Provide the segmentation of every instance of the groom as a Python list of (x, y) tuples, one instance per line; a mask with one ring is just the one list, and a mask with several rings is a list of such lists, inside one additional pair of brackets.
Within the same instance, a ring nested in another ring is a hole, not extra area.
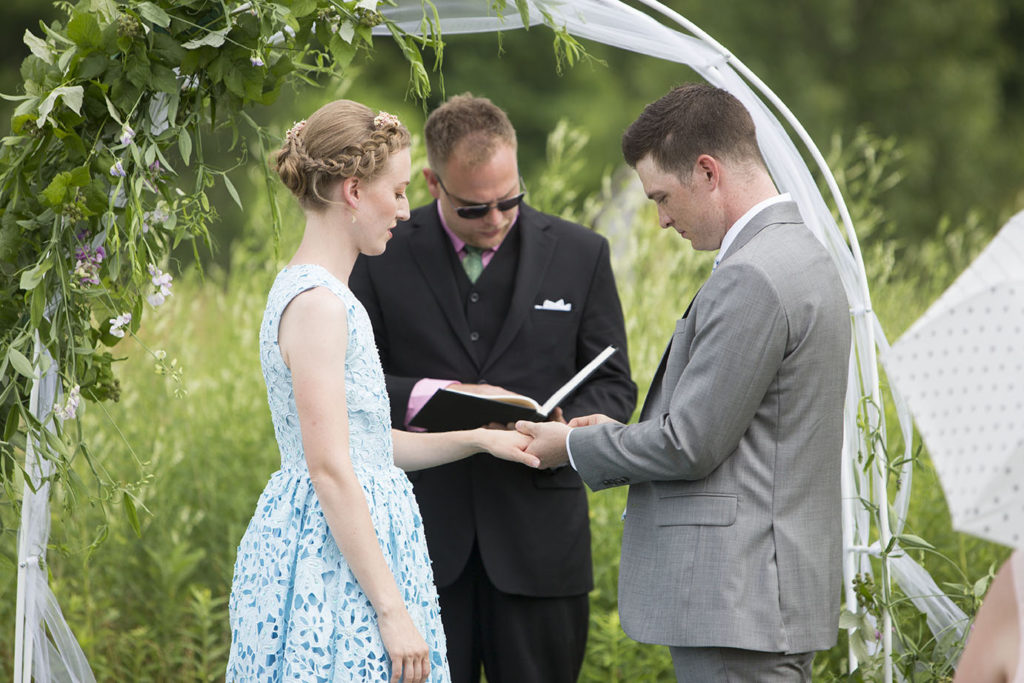
[(569, 460), (593, 491), (629, 484), (619, 583), (621, 621), (625, 632), (638, 641), (669, 645), (678, 681), (809, 681), (814, 651), (831, 647), (837, 638), (841, 573), (840, 466), (850, 333), (848, 304), (831, 258), (805, 225), (793, 200), (777, 192), (759, 151), (753, 122), (743, 105), (726, 91), (702, 84), (686, 84), (648, 106), (622, 137), (625, 160), (637, 171), (647, 196), (656, 203), (662, 227), (672, 227), (698, 250), (719, 250), (714, 270), (679, 321), (655, 376), (638, 423), (627, 426), (600, 414), (572, 420), (569, 424), (519, 422), (518, 429), (535, 437), (530, 449), (549, 467)]

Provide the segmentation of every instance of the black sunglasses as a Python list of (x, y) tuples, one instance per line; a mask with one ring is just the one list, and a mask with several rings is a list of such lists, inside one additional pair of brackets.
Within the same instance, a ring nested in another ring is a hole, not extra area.
[[(443, 191), (452, 199), (453, 199), (465, 205), (455, 207), (456, 212), (461, 218), (468, 219), (478, 219), (483, 217), (489, 213), (492, 207), (497, 208), (498, 211), (503, 212), (508, 211), (518, 206), (522, 201), (525, 195), (525, 190), (512, 197), (486, 204), (473, 204), (450, 193), (446, 188), (439, 175), (434, 174)], [(522, 178), (520, 182), (522, 185)]]

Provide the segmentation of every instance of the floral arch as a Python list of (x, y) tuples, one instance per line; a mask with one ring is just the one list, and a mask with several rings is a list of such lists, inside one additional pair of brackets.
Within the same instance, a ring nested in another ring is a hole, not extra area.
[[(893, 578), (926, 616), (935, 636), (962, 638), (967, 618), (901, 548), (921, 541), (903, 533), (911, 490), (912, 458), (891, 466), (886, 459), (878, 358), (888, 347), (871, 302), (856, 233), (838, 186), (816, 146), (787, 107), (733, 55), (694, 24), (653, 0), (637, 0), (650, 14), (615, 0), (518, 0), (514, 3), (473, 0), (400, 0), (392, 6), (374, 0), (295, 0), (213, 3), (206, 0), (86, 0), (68, 9), (68, 20), (24, 35), (31, 53), (21, 69), (26, 82), (7, 136), (0, 151), (0, 340), (0, 410), (4, 442), (18, 444), (20, 475), (4, 474), (9, 497), (17, 501), (14, 480), (22, 480), (14, 679), (93, 681), (92, 673), (48, 585), (45, 564), (51, 483), (67, 477), (73, 457), (93, 458), (86, 443), (70, 435), (79, 400), (99, 401), (116, 396), (119, 388), (106, 347), (140, 326), (147, 306), (158, 306), (173, 284), (162, 268), (170, 249), (185, 241), (203, 241), (213, 212), (206, 191), (219, 182), (239, 202), (228, 171), (206, 164), (200, 127), (227, 126), (237, 135), (252, 135), (263, 154), (271, 137), (245, 111), (273, 101), (286, 83), (322, 79), (343, 72), (357, 54), (372, 49), (373, 35), (392, 37), (410, 65), (410, 90), (421, 98), (430, 87), (420, 48), (432, 45), (440, 56), (443, 34), (499, 31), (544, 24), (555, 30), (557, 55), (571, 62), (582, 53), (577, 37), (687, 65), (711, 83), (735, 94), (754, 116), (762, 150), (778, 188), (790, 192), (837, 264), (849, 299), (854, 336), (847, 401), (843, 475), (845, 611), (842, 625), (851, 632), (851, 665), (880, 648), (889, 661), (892, 650), (890, 615), (881, 612), (881, 644), (870, 637), (877, 625), (857, 604), (856, 577), (872, 574), (871, 558), (878, 558), (883, 595)], [(115, 499), (138, 531), (137, 513), (131, 492), (101, 480), (110, 501)], [(894, 396), (908, 456), (913, 442), (910, 415)], [(904, 483), (893, 498), (886, 489), (893, 469)], [(812, 169), (803, 160), (801, 149), (815, 161)], [(891, 662), (886, 663), (885, 681), (892, 680)], [(816, 177), (829, 189), (821, 194)]]

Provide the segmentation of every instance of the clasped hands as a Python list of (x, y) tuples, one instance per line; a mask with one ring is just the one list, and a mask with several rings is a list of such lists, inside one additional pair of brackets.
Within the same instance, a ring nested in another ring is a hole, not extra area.
[[(574, 418), (566, 423), (560, 407), (556, 407), (547, 422), (534, 422), (523, 420), (508, 425), (492, 424), (488, 427), (495, 430), (507, 430), (503, 436), (493, 435), (500, 442), (497, 449), (491, 447), (490, 452), (498, 457), (519, 462), (528, 466), (540, 469), (562, 466), (568, 463), (568, 453), (566, 447), (566, 439), (569, 429), (617, 421), (603, 414), (593, 414)], [(463, 391), (485, 395), (510, 395), (514, 393), (499, 387), (483, 384), (460, 384), (453, 387)]]
[(575, 418), (566, 423), (562, 420), (553, 420), (539, 423), (522, 420), (515, 423), (515, 428), (518, 433), (530, 437), (528, 445), (523, 449), (525, 454), (534, 456), (539, 460), (538, 468), (551, 468), (566, 464), (569, 460), (566, 444), (568, 432), (572, 428), (589, 426), (616, 421), (604, 414), (593, 414)]

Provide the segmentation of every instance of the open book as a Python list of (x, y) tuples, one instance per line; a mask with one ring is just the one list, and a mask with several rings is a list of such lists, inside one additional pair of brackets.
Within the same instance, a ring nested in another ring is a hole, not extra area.
[(567, 396), (576, 389), (612, 355), (616, 352), (616, 347), (608, 346), (542, 404), (524, 396), (516, 395), (479, 395), (451, 389), (439, 389), (412, 419), (409, 424), (434, 432), (477, 428), (493, 422), (504, 424), (518, 420), (545, 421), (556, 406)]

